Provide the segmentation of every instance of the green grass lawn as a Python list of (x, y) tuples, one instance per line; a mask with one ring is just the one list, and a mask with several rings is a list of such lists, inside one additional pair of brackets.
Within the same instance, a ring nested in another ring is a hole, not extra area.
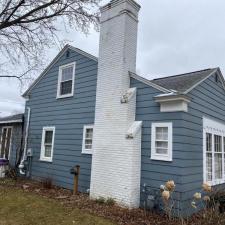
[(38, 195), (22, 192), (24, 191), (13, 188), (0, 187), (0, 225), (116, 225), (109, 221), (102, 218), (85, 213), (77, 209), (76, 210), (67, 208), (61, 205), (58, 201), (45, 198)]

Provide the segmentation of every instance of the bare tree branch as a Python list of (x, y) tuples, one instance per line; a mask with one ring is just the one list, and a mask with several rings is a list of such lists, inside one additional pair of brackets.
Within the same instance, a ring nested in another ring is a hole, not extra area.
[[(27, 79), (27, 76), (44, 65), (44, 53), (46, 49), (56, 45), (60, 45), (61, 41), (58, 35), (60, 30), (57, 25), (59, 21), (64, 21), (64, 26), (66, 30), (71, 30), (75, 29), (80, 30), (87, 34), (92, 24), (97, 30), (98, 26), (98, 5), (101, 0), (20, 0), (0, 0), (0, 56), (2, 60), (0, 67), (0, 77), (10, 78), (16, 78), (20, 80)], [(21, 69), (15, 73), (15, 67), (20, 68)], [(13, 68), (11, 70), (5, 68)]]

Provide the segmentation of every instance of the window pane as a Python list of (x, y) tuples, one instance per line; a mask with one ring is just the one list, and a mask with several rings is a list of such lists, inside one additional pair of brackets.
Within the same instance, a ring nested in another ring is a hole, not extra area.
[(93, 134), (93, 129), (92, 128), (88, 128), (87, 130), (86, 128), (86, 138), (91, 138), (92, 140)]
[(212, 152), (212, 134), (208, 133), (206, 135), (206, 151), (208, 152)]
[(61, 80), (62, 82), (65, 81), (72, 80), (73, 74), (73, 66), (68, 66), (70, 67), (63, 68), (62, 71), (62, 76)]
[(159, 140), (168, 140), (168, 127), (156, 127), (156, 139)]
[(168, 154), (168, 149), (162, 148), (157, 148), (156, 146), (156, 153), (159, 154), (164, 154), (162, 155)]
[(45, 145), (45, 149), (44, 156), (47, 157), (51, 157), (51, 155), (52, 145)]
[(52, 144), (53, 131), (45, 131), (45, 144)]
[(92, 149), (92, 145), (93, 139), (92, 141), (93, 137), (93, 128), (84, 128), (86, 129), (85, 131), (85, 135), (84, 139), (85, 138), (84, 142), (84, 146), (86, 150), (90, 150)]
[(218, 153), (215, 153), (215, 157), (214, 155), (215, 159), (215, 179), (222, 179), (222, 154)]
[(7, 128), (5, 128), (3, 129), (2, 138), (1, 149), (0, 153), (0, 157), (3, 158), (5, 154), (5, 146), (6, 140)]
[(214, 142), (215, 148), (215, 152), (222, 152), (222, 140), (221, 136), (215, 135), (214, 136)]
[(72, 80), (68, 80), (70, 81), (61, 82), (60, 93), (60, 95), (71, 94), (72, 92)]
[(92, 139), (85, 139), (85, 144), (92, 144)]
[(89, 145), (90, 144), (85, 144), (85, 149), (92, 149), (92, 145), (91, 144)]
[(206, 168), (207, 172), (206, 177), (207, 181), (212, 181), (212, 153), (207, 153), (206, 156)]
[(9, 159), (9, 155), (10, 145), (12, 132), (12, 128), (8, 128), (7, 131), (7, 136), (5, 150), (5, 158), (8, 159)]
[(162, 141), (156, 141), (156, 148), (166, 148), (167, 150), (168, 146), (168, 142)]

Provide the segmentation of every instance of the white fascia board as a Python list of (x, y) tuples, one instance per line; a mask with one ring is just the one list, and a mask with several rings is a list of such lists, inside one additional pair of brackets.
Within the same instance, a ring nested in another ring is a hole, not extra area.
[(13, 123), (22, 123), (23, 122), (22, 119), (18, 119), (20, 120), (12, 120), (0, 121), (0, 124)]
[(164, 102), (177, 101), (181, 101), (190, 102), (190, 98), (184, 95), (175, 94), (173, 93), (174, 94), (162, 95), (158, 95), (153, 98), (155, 98), (155, 102), (160, 102), (158, 103)]

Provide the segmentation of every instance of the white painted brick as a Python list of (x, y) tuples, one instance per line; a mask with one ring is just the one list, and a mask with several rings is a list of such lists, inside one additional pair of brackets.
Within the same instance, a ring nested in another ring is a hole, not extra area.
[(129, 89), (130, 83), (129, 75), (128, 71), (136, 72), (137, 25), (139, 6), (132, 0), (112, 0), (110, 6), (108, 5), (102, 8), (99, 57), (98, 66), (97, 94), (96, 99), (95, 124), (94, 130), (92, 166), (90, 194), (92, 198), (103, 197), (112, 197), (120, 204), (131, 208), (139, 206), (140, 198), (140, 183), (141, 161), (141, 129), (133, 139), (127, 139), (126, 135), (129, 128), (135, 120), (136, 102), (136, 96), (130, 99), (129, 103), (123, 104), (120, 102), (122, 94)]

